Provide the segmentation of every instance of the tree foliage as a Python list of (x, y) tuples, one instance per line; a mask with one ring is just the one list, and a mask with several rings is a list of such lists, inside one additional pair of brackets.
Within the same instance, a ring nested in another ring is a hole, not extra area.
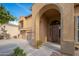
[(17, 18), (12, 15), (10, 13), (3, 5), (0, 5), (0, 23), (1, 25), (9, 22), (9, 21), (13, 21)]

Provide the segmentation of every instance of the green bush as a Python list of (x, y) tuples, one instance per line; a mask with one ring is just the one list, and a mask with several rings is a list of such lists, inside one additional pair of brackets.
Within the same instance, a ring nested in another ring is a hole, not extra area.
[(19, 47), (15, 48), (14, 51), (13, 56), (26, 56), (26, 54), (23, 49), (22, 49)]

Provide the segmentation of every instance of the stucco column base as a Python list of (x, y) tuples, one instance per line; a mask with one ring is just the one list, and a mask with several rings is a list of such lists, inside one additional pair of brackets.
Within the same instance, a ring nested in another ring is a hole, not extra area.
[(72, 56), (74, 55), (74, 47), (73, 49), (74, 43), (71, 41), (62, 41), (61, 44), (61, 51), (62, 53), (67, 55)]
[(35, 46), (37, 49), (41, 47), (42, 43), (41, 40), (36, 40), (36, 46)]

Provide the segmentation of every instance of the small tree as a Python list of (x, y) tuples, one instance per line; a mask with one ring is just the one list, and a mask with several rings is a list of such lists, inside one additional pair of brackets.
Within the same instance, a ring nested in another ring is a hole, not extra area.
[(8, 31), (4, 28), (6, 27), (5, 26), (1, 27), (2, 34), (1, 32), (0, 34), (0, 39), (9, 39), (10, 38), (10, 34), (6, 32)]
[(17, 18), (12, 15), (10, 13), (3, 5), (0, 5), (0, 25), (2, 25), (9, 22), (9, 21), (13, 21)]

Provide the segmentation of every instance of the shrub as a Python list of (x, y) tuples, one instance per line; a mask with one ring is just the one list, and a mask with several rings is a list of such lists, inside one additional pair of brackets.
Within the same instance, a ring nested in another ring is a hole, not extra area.
[(15, 48), (14, 51), (13, 56), (25, 56), (26, 54), (23, 49), (22, 49), (19, 47)]
[(0, 40), (5, 38), (0, 34)]
[(17, 39), (17, 36), (13, 36), (13, 38)]

